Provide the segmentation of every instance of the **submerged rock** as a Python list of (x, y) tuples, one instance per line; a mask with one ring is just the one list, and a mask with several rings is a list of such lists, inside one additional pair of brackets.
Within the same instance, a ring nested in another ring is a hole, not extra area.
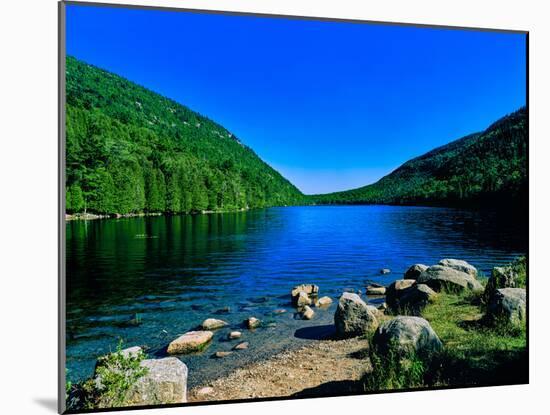
[(449, 267), (468, 274), (475, 278), (477, 277), (477, 269), (473, 266), (467, 262), (463, 260), (451, 259), (443, 259), (439, 261), (439, 265)]
[(232, 354), (232, 352), (230, 351), (219, 351), (214, 354), (214, 357), (219, 358), (223, 358), (228, 356)]
[(411, 353), (415, 353), (424, 357), (432, 354), (441, 350), (443, 346), (439, 338), (428, 322), (424, 318), (409, 316), (399, 316), (380, 325), (376, 331), (373, 338), (373, 343), (379, 353), (385, 354), (391, 351), (405, 357)]
[(249, 345), (249, 343), (247, 342), (242, 342), (238, 344), (232, 349), (237, 350), (243, 350), (248, 349)]
[(423, 264), (413, 264), (404, 274), (404, 279), (410, 279), (417, 280), (421, 273), (425, 271), (425, 270), (429, 267)]
[(202, 322), (201, 327), (205, 330), (213, 330), (221, 328), (230, 324), (222, 320), (212, 318), (208, 318)]
[(203, 350), (206, 346), (211, 340), (213, 336), (213, 332), (209, 331), (191, 331), (182, 335), (176, 339), (171, 342), (168, 346), (167, 351), (168, 354), (184, 354)]
[(228, 339), (231, 339), (229, 340), (240, 338), (242, 334), (240, 331), (233, 331), (228, 334)]
[(391, 272), (391, 270), (387, 268), (384, 268), (380, 270), (380, 274), (390, 274)]
[(382, 286), (378, 286), (370, 285), (366, 287), (366, 295), (374, 296), (379, 295), (385, 295), (386, 293), (386, 287)]
[(527, 312), (526, 303), (526, 290), (523, 288), (503, 288), (501, 289), (497, 289), (493, 295), (487, 309), (487, 316), (495, 322), (502, 322), (517, 326), (525, 324)]
[(378, 311), (376, 308), (368, 305), (356, 294), (344, 292), (340, 299), (334, 317), (337, 334), (342, 337), (352, 337), (365, 334), (375, 329), (378, 325), (378, 320), (376, 316)]
[(248, 329), (254, 329), (260, 326), (261, 325), (261, 321), (258, 319), (254, 317), (249, 317), (246, 321), (245, 319), (245, 323)]
[(215, 313), (216, 314), (227, 314), (231, 312), (231, 308), (228, 306), (226, 306), (222, 308), (217, 310)]
[(418, 283), (426, 284), (435, 291), (460, 292), (467, 290), (479, 291), (483, 291), (483, 286), (472, 275), (453, 268), (441, 265), (433, 265), (426, 269), (417, 280)]

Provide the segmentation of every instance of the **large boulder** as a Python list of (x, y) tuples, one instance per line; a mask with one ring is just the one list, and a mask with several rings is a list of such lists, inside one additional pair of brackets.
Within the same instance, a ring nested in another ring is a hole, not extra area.
[(441, 259), (438, 264), (444, 266), (449, 267), (468, 274), (475, 278), (477, 277), (477, 269), (473, 266), (467, 262), (463, 260), (453, 259)]
[(497, 289), (504, 288), (522, 288), (523, 283), (521, 274), (517, 267), (508, 266), (503, 267), (494, 267), (491, 274), (484, 291), (484, 298), (486, 302), (489, 302)]
[(378, 311), (375, 307), (367, 305), (357, 294), (345, 292), (340, 298), (334, 317), (337, 334), (342, 337), (352, 337), (362, 335), (372, 331), (378, 326), (378, 319), (377, 317)]
[(468, 273), (447, 266), (439, 265), (434, 265), (429, 267), (418, 277), (417, 282), (421, 284), (425, 284), (437, 292), (442, 291), (457, 293), (467, 290), (479, 291), (483, 291), (483, 287), (475, 277)]
[[(183, 403), (187, 401), (187, 385), (188, 369), (186, 365), (177, 358), (173, 357), (158, 359), (143, 359), (139, 364), (145, 371), (123, 394), (123, 406), (150, 405), (177, 403)], [(97, 407), (102, 408), (113, 407), (112, 397), (104, 393), (102, 376), (105, 370), (114, 373), (120, 373), (121, 367), (110, 359), (110, 355), (100, 357), (97, 361), (92, 383), (97, 395)], [(123, 350), (119, 353), (125, 358), (141, 358), (142, 348), (135, 346)], [(128, 372), (129, 377), (132, 372)]]
[(425, 319), (419, 317), (409, 316), (399, 316), (380, 325), (376, 331), (373, 338), (373, 343), (378, 353), (386, 354), (390, 351), (402, 357), (406, 357), (415, 352), (419, 357), (426, 357), (441, 350), (442, 344), (439, 338), (430, 325)]
[(504, 288), (496, 290), (491, 299), (487, 309), (487, 316), (492, 320), (496, 322), (502, 322), (514, 325), (523, 325), (526, 320), (527, 311), (526, 302), (526, 290), (523, 288)]
[[(294, 287), (291, 291), (291, 300), (294, 305), (298, 306), (298, 298), (302, 292), (306, 294), (308, 298), (315, 299), (318, 295), (319, 291), (319, 287), (314, 284), (302, 284)], [(308, 304), (302, 304), (305, 305), (310, 305)], [(302, 298), (303, 300), (303, 295)]]
[(387, 287), (386, 292), (386, 301), (389, 306), (396, 303), (396, 301), (401, 295), (403, 291), (415, 285), (417, 280), (409, 279), (407, 280), (403, 279), (401, 280), (397, 280), (393, 282)]
[(202, 329), (207, 330), (213, 330), (221, 328), (228, 325), (229, 324), (225, 321), (219, 319), (209, 318), (205, 320), (204, 320), (201, 325)]
[(167, 351), (168, 354), (184, 354), (203, 350), (206, 346), (211, 340), (213, 336), (213, 332), (209, 331), (191, 331), (182, 335), (176, 339), (171, 342), (168, 346)]
[(437, 297), (437, 293), (425, 284), (420, 284), (413, 280), (397, 280), (388, 287), (386, 298), (387, 305), (391, 312), (398, 313), (417, 314), (428, 304), (434, 301)]
[(410, 279), (417, 280), (421, 273), (425, 271), (425, 270), (429, 267), (423, 264), (413, 264), (404, 274), (404, 279)]
[(166, 404), (185, 403), (187, 400), (187, 384), (188, 370), (187, 366), (176, 357), (168, 357), (160, 359), (150, 359), (142, 361), (140, 365), (147, 368), (147, 373), (138, 380), (128, 391), (126, 395), (126, 399), (127, 405), (151, 405)]

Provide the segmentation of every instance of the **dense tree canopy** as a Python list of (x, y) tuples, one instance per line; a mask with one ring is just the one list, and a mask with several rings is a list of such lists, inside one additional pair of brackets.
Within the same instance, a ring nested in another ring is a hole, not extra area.
[(67, 121), (66, 126), (66, 204), (68, 212), (122, 213), (153, 212), (185, 213), (209, 210), (226, 210), (303, 203), (304, 197), (299, 190), (263, 161), (250, 149), (223, 127), (177, 103), (120, 77), (68, 56), (66, 72)]
[(419, 157), (405, 163), (397, 169), (374, 184), (347, 191), (311, 196), (311, 200), (320, 204), (335, 204), (368, 203), (426, 205), (454, 205), (471, 206), (479, 204), (486, 204), (502, 207), (506, 205), (520, 206), (527, 204), (527, 146), (528, 142), (526, 109), (522, 108), (494, 123), (483, 132), (470, 135), (433, 150)]
[(69, 213), (86, 211), (103, 214), (149, 212), (186, 213), (301, 204), (364, 204), (459, 205), (471, 206), (480, 203), (500, 206), (504, 204), (525, 204), (527, 200), (527, 110), (523, 108), (497, 121), (483, 132), (470, 135), (433, 150), (406, 163), (374, 184), (351, 190), (321, 195), (306, 196), (223, 127), (180, 104), (115, 75), (68, 56), (66, 74), (67, 117), (66, 130), (66, 205)]

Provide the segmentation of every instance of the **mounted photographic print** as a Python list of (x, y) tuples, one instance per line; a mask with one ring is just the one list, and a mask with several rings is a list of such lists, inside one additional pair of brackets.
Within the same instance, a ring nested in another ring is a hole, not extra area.
[(527, 317), (528, 253), (528, 32), (84, 3), (62, 2), (60, 6), (60, 412), (78, 412), (226, 402), (322, 397), (404, 391), (528, 383)]

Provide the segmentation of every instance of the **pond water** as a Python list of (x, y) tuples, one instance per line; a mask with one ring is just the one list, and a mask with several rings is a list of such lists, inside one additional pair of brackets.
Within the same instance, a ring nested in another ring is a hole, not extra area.
[[(91, 376), (97, 357), (115, 349), (120, 338), (125, 346), (142, 345), (150, 356), (164, 357), (166, 345), (179, 335), (194, 328), (209, 316), (229, 321), (230, 326), (216, 331), (213, 341), (204, 352), (180, 357), (189, 367), (189, 387), (194, 386), (223, 375), (248, 362), (265, 357), (287, 348), (298, 346), (330, 333), (335, 305), (317, 312), (312, 321), (296, 319), (289, 297), (291, 288), (298, 283), (314, 283), (320, 286), (320, 296), (328, 295), (336, 300), (344, 290), (363, 290), (369, 281), (386, 284), (401, 277), (408, 266), (415, 263), (434, 264), (442, 258), (465, 259), (488, 276), (493, 267), (510, 261), (527, 250), (527, 224), (511, 214), (442, 208), (379, 206), (309, 206), (272, 208), (233, 213), (150, 217), (67, 222), (66, 227), (67, 309), (67, 360), (68, 378), (75, 381)], [(230, 350), (238, 341), (226, 341), (228, 331), (237, 329), (243, 332), (242, 341), (250, 342), (250, 349), (236, 352), (222, 359), (212, 359), (213, 352)], [(263, 320), (263, 327), (252, 332), (242, 328), (242, 321), (251, 315)], [(142, 320), (139, 326), (128, 324), (137, 312)], [(391, 268), (391, 274), (381, 275), (380, 268)], [(273, 310), (284, 308), (287, 313), (277, 314)]]

